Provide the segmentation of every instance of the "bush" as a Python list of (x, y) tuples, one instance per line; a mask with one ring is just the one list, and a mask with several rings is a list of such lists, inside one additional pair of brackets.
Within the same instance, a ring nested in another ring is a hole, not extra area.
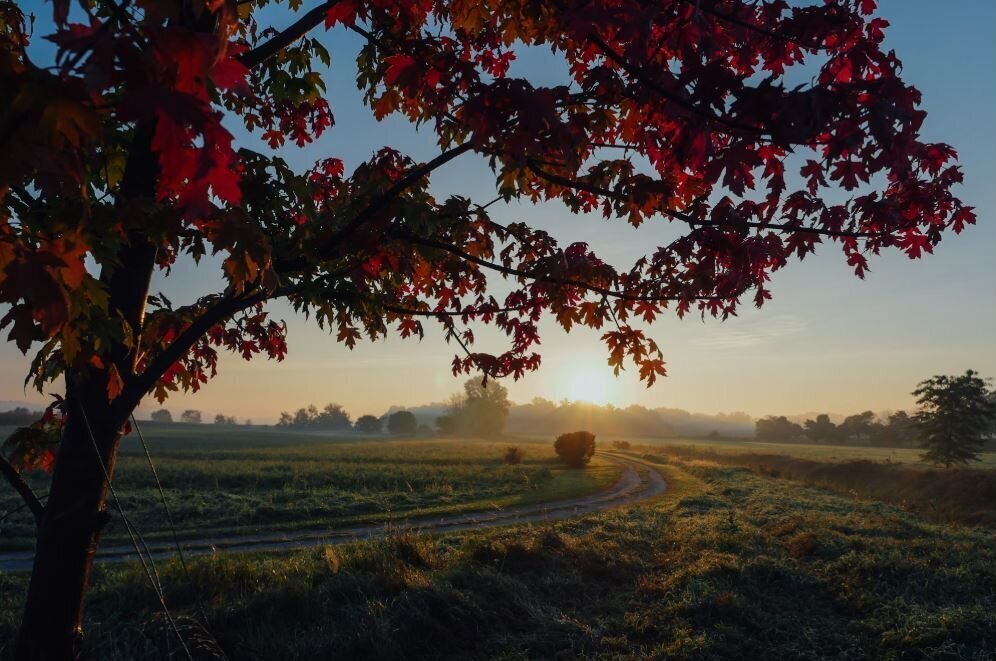
[(595, 435), (585, 431), (578, 431), (571, 433), (563, 434), (556, 439), (554, 446), (556, 452), (563, 461), (570, 466), (582, 469), (590, 460), (595, 450)]
[(620, 440), (616, 440), (612, 442), (613, 449), (622, 450), (627, 450), (631, 449), (631, 443), (627, 441)]
[(504, 460), (506, 464), (516, 465), (521, 463), (524, 457), (524, 453), (518, 446), (508, 446), (504, 454)]

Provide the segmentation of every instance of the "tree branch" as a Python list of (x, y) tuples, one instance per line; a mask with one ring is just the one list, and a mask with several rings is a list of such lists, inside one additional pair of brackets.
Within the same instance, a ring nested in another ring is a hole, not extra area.
[(639, 296), (613, 290), (590, 283), (532, 272), (525, 271), (495, 263), (472, 255), (462, 250), (456, 246), (432, 239), (410, 235), (402, 235), (394, 234), (393, 236), (418, 244), (439, 249), (486, 268), (511, 276), (558, 285), (583, 289), (609, 297), (623, 300), (634, 301), (702, 300), (722, 300), (721, 296), (700, 296), (696, 295), (682, 296)]
[(268, 296), (263, 290), (257, 290), (250, 295), (227, 296), (212, 307), (208, 308), (201, 316), (196, 319), (168, 346), (151, 360), (144, 370), (126, 385), (136, 400), (140, 400), (155, 384), (171, 365), (182, 358), (209, 329), (239, 311), (249, 306), (267, 300)]
[(18, 493), (32, 513), (37, 523), (40, 520), (44, 511), (44, 507), (29, 485), (23, 479), (20, 474), (8, 460), (4, 457), (0, 457), (0, 471), (8, 482)]
[[(814, 227), (760, 222), (756, 221), (739, 220), (735, 223), (730, 224), (734, 227), (741, 227), (789, 232), (796, 232), (840, 238), (871, 238), (884, 236), (888, 233), (879, 232), (837, 231)], [(627, 196), (612, 190), (546, 171), (537, 166), (533, 161), (527, 166), (540, 177), (552, 183), (621, 201), (630, 201)], [(669, 208), (659, 209), (659, 212), (672, 217), (693, 226), (714, 227), (723, 227), (722, 224), (696, 218), (688, 214)]]
[[(316, 252), (320, 254), (330, 251), (335, 244), (340, 242), (355, 231), (418, 180), (459, 156), (471, 150), (472, 145), (469, 141), (442, 152), (433, 159), (414, 168), (406, 175), (374, 199), (368, 206), (363, 209), (346, 225), (320, 244)], [(278, 272), (285, 273), (299, 270), (305, 265), (301, 259), (281, 264), (275, 264), (275, 268)]]
[(272, 37), (255, 48), (245, 53), (237, 58), (242, 64), (251, 69), (261, 64), (298, 40), (323, 21), (329, 9), (336, 4), (336, 0), (330, 0), (315, 7), (290, 26)]
[(766, 133), (763, 129), (744, 124), (701, 108), (682, 96), (662, 86), (644, 75), (643, 71), (629, 62), (596, 34), (593, 32), (588, 35), (588, 39), (599, 48), (608, 59), (615, 63), (634, 78), (678, 106), (690, 112), (722, 126), (729, 130), (759, 134)]

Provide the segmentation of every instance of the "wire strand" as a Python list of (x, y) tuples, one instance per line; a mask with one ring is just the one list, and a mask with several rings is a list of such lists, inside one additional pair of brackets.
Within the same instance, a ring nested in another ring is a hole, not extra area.
[[(133, 426), (138, 436), (154, 479), (167, 520), (181, 566), (188, 584), (194, 585), (179, 538), (176, 527), (160, 478), (157, 468), (153, 460), (148, 446), (134, 413), (132, 413), (131, 418)], [(195, 598), (198, 610), (204, 622), (205, 631), (211, 636), (220, 651), (220, 643), (210, 629), (210, 623), (199, 594), (195, 592)]]
[[(111, 481), (110, 476), (101, 454), (82, 401), (77, 397), (77, 403), (103, 475), (115, 505), (124, 523), (133, 547), (138, 556), (144, 571), (157, 596), (163, 611), (189, 661), (193, 661), (193, 658), (166, 603), (163, 591), (153, 564), (151, 568), (143, 555), (136, 537), (136, 533), (125, 512), (115, 489)], [(149, 552), (149, 564), (154, 562), (146, 544), (146, 552)]]

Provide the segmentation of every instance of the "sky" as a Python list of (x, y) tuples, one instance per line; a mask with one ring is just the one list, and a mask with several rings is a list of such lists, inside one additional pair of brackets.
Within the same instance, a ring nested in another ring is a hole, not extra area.
[[(743, 411), (756, 416), (821, 411), (839, 413), (910, 408), (914, 384), (937, 373), (959, 373), (970, 368), (996, 378), (996, 4), (990, 0), (881, 0), (878, 14), (888, 20), (887, 46), (896, 50), (904, 64), (904, 79), (922, 90), (928, 117), (922, 130), (924, 140), (946, 142), (956, 147), (967, 177), (960, 197), (977, 209), (979, 223), (959, 236), (948, 235), (932, 255), (915, 262), (896, 252), (875, 257), (865, 280), (856, 279), (837, 248), (830, 245), (774, 274), (772, 300), (759, 311), (746, 304), (738, 317), (726, 321), (666, 316), (647, 328), (663, 349), (669, 375), (648, 390), (631, 370), (613, 378), (598, 331), (579, 329), (567, 334), (552, 323), (543, 323), (542, 368), (517, 382), (506, 380), (511, 400), (521, 403), (539, 397), (675, 408), (707, 413)], [(172, 396), (164, 405), (175, 412), (189, 408), (270, 423), (284, 410), (336, 401), (355, 416), (443, 400), (460, 388), (463, 378), (453, 378), (449, 366), (455, 351), (429, 323), (423, 341), (389, 339), (348, 349), (279, 302), (268, 309), (289, 324), (289, 356), (281, 363), (222, 355), (218, 376), (197, 394)], [(347, 171), (388, 144), (422, 160), (436, 155), (432, 134), (396, 117), (377, 123), (361, 103), (353, 82), (356, 35), (335, 30), (322, 38), (334, 58), (326, 80), (336, 125), (313, 145), (281, 149), (289, 163), (302, 169), (329, 155), (345, 159)], [(660, 218), (637, 229), (596, 216), (573, 216), (560, 204), (511, 204), (491, 211), (498, 222), (524, 221), (547, 230), (564, 242), (585, 241), (605, 260), (620, 267), (673, 237), (675, 228)], [(460, 194), (480, 202), (494, 198), (494, 177), (483, 161), (469, 154), (436, 173), (432, 183), (435, 195)], [(185, 265), (152, 286), (181, 305), (221, 284), (217, 261)], [(23, 357), (11, 343), (0, 343), (0, 402), (47, 403), (48, 397), (22, 388), (30, 357)], [(511, 71), (547, 85), (564, 82), (563, 69), (542, 52), (521, 52)], [(40, 15), (35, 34), (43, 35), (51, 5), (32, 1), (25, 6)], [(50, 45), (35, 38), (32, 55), (37, 62), (51, 56)], [(227, 124), (245, 146), (265, 149), (257, 139)], [(477, 347), (488, 348), (488, 333), (482, 333)], [(151, 400), (141, 407), (146, 411), (160, 407)], [(290, 22), (282, 17), (273, 20), (277, 27)]]

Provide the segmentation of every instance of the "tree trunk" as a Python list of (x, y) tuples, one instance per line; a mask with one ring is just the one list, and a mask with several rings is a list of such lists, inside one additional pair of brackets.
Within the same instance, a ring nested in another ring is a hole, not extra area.
[(108, 491), (104, 468), (112, 475), (123, 423), (128, 417), (108, 402), (103, 388), (95, 388), (91, 382), (82, 382), (75, 388), (69, 385), (68, 413), (46, 507), (38, 528), (34, 563), (23, 618), (16, 645), (16, 659), (25, 661), (48, 660), (64, 661), (78, 658), (82, 642), (83, 603), (101, 531), (109, 519), (105, 508)]

